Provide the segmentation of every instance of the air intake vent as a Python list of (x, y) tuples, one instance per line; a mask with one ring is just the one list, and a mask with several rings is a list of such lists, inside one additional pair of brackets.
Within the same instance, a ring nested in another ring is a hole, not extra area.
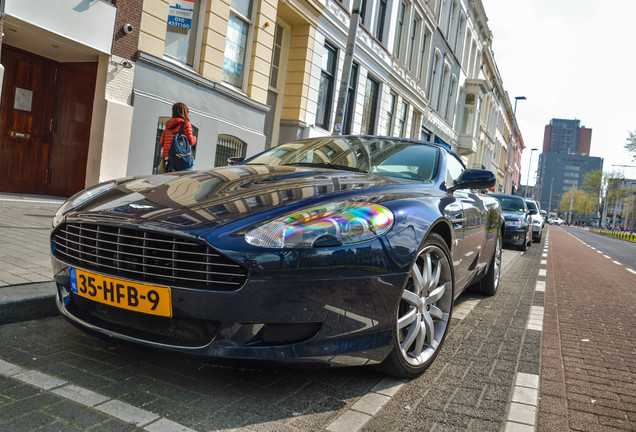
[(202, 242), (155, 232), (91, 222), (92, 223), (69, 223), (60, 225), (52, 234), (53, 252), (55, 257), (70, 265), (104, 274), (153, 284), (201, 289), (229, 291), (237, 290), (245, 283), (247, 276), (247, 269), (219, 253), (209, 246)]

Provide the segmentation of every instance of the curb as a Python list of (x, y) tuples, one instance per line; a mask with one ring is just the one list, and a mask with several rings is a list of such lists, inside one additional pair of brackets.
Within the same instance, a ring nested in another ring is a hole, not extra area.
[(0, 302), (0, 325), (18, 322), (50, 317), (59, 315), (55, 302), (56, 287), (54, 281), (43, 282), (0, 287), (0, 296), (2, 299)]

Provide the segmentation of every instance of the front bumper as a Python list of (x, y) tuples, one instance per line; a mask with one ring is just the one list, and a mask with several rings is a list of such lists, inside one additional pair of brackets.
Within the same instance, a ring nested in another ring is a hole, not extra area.
[(527, 230), (513, 230), (509, 228), (506, 228), (503, 238), (503, 242), (507, 244), (511, 244), (515, 246), (521, 246), (527, 242)]
[(249, 279), (245, 285), (236, 291), (216, 291), (171, 287), (172, 307), (172, 318), (155, 317), (102, 304), (71, 293), (69, 266), (52, 256), (57, 292), (57, 307), (65, 318), (82, 329), (118, 340), (180, 353), (230, 360), (234, 359), (321, 363), (340, 365), (358, 365), (381, 362), (392, 349), (396, 310), (408, 274), (374, 275), (350, 278), (308, 277)]

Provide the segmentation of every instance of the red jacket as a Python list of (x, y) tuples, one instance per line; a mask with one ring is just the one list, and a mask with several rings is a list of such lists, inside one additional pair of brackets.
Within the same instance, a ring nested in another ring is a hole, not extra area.
[[(181, 126), (181, 123), (185, 121), (184, 119), (180, 118), (170, 118), (166, 123), (166, 127), (163, 132), (160, 141), (162, 148), (162, 157), (167, 158), (169, 151), (174, 135), (178, 133)], [(195, 146), (197, 139), (193, 136), (191, 124), (189, 121), (186, 121), (183, 131), (189, 141), (191, 146)]]

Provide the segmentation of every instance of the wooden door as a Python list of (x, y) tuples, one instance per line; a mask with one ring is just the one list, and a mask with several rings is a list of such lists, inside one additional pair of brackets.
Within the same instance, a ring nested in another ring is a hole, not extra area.
[(63, 196), (70, 196), (84, 188), (85, 184), (86, 170), (95, 85), (97, 70), (97, 63), (59, 63), (58, 68), (58, 74), (56, 90), (56, 105), (54, 115), (54, 123), (52, 141), (49, 151), (48, 179), (45, 190), (47, 194)]
[(3, 45), (2, 52), (2, 62), (5, 68), (4, 82), (0, 107), (0, 191), (28, 193), (45, 193), (47, 178), (48, 156), (52, 133), (53, 112), (55, 100), (55, 85), (56, 63), (52, 61)]

